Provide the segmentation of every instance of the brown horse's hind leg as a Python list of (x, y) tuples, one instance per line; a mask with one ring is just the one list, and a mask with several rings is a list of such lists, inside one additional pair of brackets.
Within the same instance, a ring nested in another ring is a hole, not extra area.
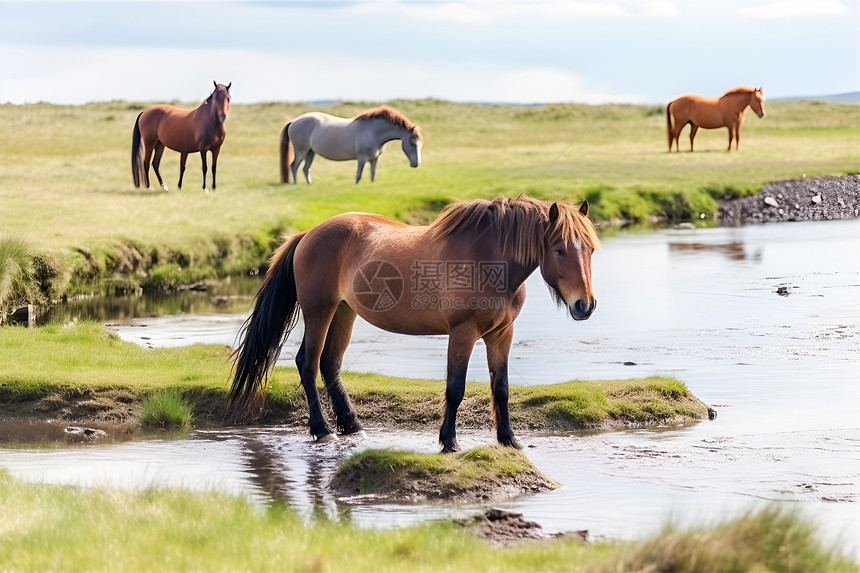
[(690, 133), (690, 152), (693, 152), (693, 149), (694, 139), (698, 130), (699, 129), (697, 125), (691, 122), (690, 123), (691, 128)]
[(343, 434), (353, 434), (363, 429), (341, 380), (340, 372), (344, 353), (351, 339), (352, 331), (356, 316), (355, 312), (345, 303), (341, 303), (329, 327), (321, 357), (320, 366), (321, 373), (331, 400), (339, 432)]
[(448, 350), (447, 384), (446, 386), (444, 415), (439, 437), (443, 453), (455, 452), (460, 450), (456, 437), (456, 413), (465, 393), (465, 386), (468, 364), (473, 348), (479, 337), (475, 332), (472, 325), (466, 324), (452, 330), (449, 335)]
[(164, 144), (160, 141), (156, 141), (154, 148), (154, 156), (152, 160), (152, 166), (158, 181), (161, 186), (166, 189), (166, 187), (163, 182), (159, 169), (162, 156), (165, 148)]
[(178, 189), (181, 190), (184, 174), (186, 167), (186, 162), (188, 154), (184, 152), (180, 154), (180, 168), (178, 184)]
[(490, 375), (490, 382), (493, 401), (493, 417), (495, 421), (498, 442), (504, 446), (522, 449), (521, 444), (514, 436), (510, 423), (508, 404), (508, 358), (513, 335), (513, 324), (511, 323), (503, 328), (492, 332), (483, 337), (486, 344), (487, 358)]
[(326, 334), (334, 312), (333, 308), (330, 313), (305, 311), (305, 333), (299, 350), (296, 357), (296, 362), (303, 388), (306, 394), (309, 408), (309, 425), (311, 434), (318, 440), (323, 439), (334, 433), (326, 422), (322, 410), (316, 384), (320, 368), (320, 362)]

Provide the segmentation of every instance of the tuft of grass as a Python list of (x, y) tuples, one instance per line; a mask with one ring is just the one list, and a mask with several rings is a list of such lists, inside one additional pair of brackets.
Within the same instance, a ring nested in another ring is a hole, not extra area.
[(817, 540), (814, 526), (802, 519), (796, 512), (776, 506), (771, 506), (757, 512), (750, 512), (738, 518), (715, 525), (684, 530), (670, 525), (659, 535), (645, 542), (634, 543), (618, 555), (618, 570), (637, 571), (707, 572), (712, 571), (858, 571), (858, 564), (841, 557), (834, 550), (826, 551)]
[(0, 324), (4, 323), (4, 318), (18, 307), (30, 303), (38, 302), (39, 294), (36, 284), (36, 271), (34, 263), (34, 253), (26, 242), (18, 238), (5, 236), (0, 238)]
[(817, 540), (814, 526), (794, 513), (768, 509), (711, 527), (683, 531), (670, 529), (652, 538), (633, 542), (598, 542), (585, 544), (573, 539), (559, 539), (546, 543), (530, 543), (503, 549), (490, 548), (451, 522), (437, 522), (404, 528), (377, 530), (326, 520), (306, 522), (282, 503), (262, 507), (245, 498), (217, 492), (196, 492), (167, 488), (133, 491), (26, 483), (0, 468), (0, 561), (5, 569), (17, 571), (187, 571), (287, 571), (460, 572), (483, 571), (549, 572), (560, 571), (607, 573), (617, 571), (815, 571), (820, 573), (857, 571), (859, 565)]
[(354, 454), (340, 464), (336, 476), (359, 472), (367, 485), (367, 493), (387, 490), (393, 481), (406, 481), (427, 478), (460, 488), (471, 488), (500, 477), (513, 477), (524, 472), (537, 470), (524, 454), (518, 450), (494, 445), (490, 446), (480, 446), (468, 451), (451, 454), (426, 454), (390, 449), (370, 449)]
[(164, 390), (155, 392), (145, 397), (141, 405), (140, 417), (143, 424), (149, 426), (156, 426), (167, 429), (174, 428), (183, 428), (190, 427), (192, 419), (192, 410), (188, 403), (177, 390)]

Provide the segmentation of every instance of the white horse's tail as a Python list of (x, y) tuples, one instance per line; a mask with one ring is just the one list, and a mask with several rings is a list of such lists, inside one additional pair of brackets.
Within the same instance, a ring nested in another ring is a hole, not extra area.
[(289, 138), (289, 128), (292, 122), (288, 122), (281, 132), (280, 153), (281, 181), (283, 183), (290, 183), (290, 166), (294, 157), (294, 150)]

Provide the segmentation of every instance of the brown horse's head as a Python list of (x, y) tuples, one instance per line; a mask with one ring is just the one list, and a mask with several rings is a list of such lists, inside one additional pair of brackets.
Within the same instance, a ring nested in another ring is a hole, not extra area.
[(764, 117), (765, 113), (764, 105), (765, 99), (763, 91), (763, 88), (759, 87), (760, 88), (755, 88), (751, 95), (750, 102), (750, 106), (757, 115), (760, 118)]
[(232, 82), (226, 85), (226, 86), (213, 81), (215, 88), (213, 92), (208, 99), (207, 102), (211, 105), (210, 112), (218, 123), (224, 123), (228, 115), (231, 97), (229, 92)]
[(549, 210), (549, 221), (546, 246), (540, 266), (542, 275), (557, 303), (566, 307), (574, 320), (584, 320), (590, 317), (597, 304), (591, 282), (591, 256), (598, 243), (593, 227), (586, 217), (589, 205), (584, 201), (578, 209), (565, 204), (553, 203)]

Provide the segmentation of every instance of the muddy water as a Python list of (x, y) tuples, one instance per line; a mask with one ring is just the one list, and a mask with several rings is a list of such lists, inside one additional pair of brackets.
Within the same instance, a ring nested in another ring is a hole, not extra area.
[[(538, 467), (565, 485), (560, 490), (498, 505), (524, 514), (550, 530), (589, 529), (594, 536), (633, 537), (656, 531), (671, 518), (682, 523), (705, 523), (777, 500), (818, 519), (828, 539), (838, 540), (857, 556), (860, 536), (860, 383), (860, 221), (627, 234), (606, 239), (593, 261), (599, 307), (589, 322), (573, 323), (553, 306), (537, 274), (528, 281), (529, 297), (519, 321), (511, 359), (512, 384), (541, 384), (577, 378), (595, 379), (665, 374), (683, 379), (695, 394), (718, 410), (718, 419), (689, 427), (571, 436), (522, 435), (529, 456)], [(388, 526), (479, 511), (481, 507), (379, 505), (335, 502), (322, 488), (339, 459), (359, 448), (398, 447), (435, 452), (437, 428), (415, 433), (368, 429), (367, 436), (344, 439), (335, 444), (311, 444), (304, 435), (282, 428), (193, 433), (186, 439), (41, 450), (1, 449), (0, 462), (18, 476), (55, 482), (129, 485), (161, 483), (246, 492), (261, 500), (281, 498), (308, 515), (318, 512), (350, 517), (361, 525)], [(444, 371), (444, 337), (399, 337), (359, 323), (345, 361), (346, 369), (439, 379)], [(215, 310), (108, 321), (122, 337), (152, 346), (204, 342), (232, 344), (245, 316)], [(494, 441), (491, 432), (466, 432), (460, 441), (464, 448)], [(486, 381), (483, 349), (475, 350), (469, 378)], [(300, 336), (295, 334), (283, 352), (282, 363), (290, 365)]]

